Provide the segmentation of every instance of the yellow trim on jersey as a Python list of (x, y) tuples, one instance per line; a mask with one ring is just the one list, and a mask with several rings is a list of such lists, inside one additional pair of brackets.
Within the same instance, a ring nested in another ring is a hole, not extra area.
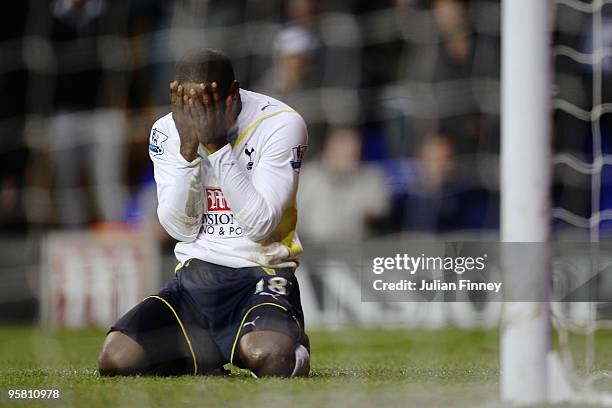
[(296, 258), (299, 255), (303, 252), (303, 246), (298, 242), (293, 242), (289, 245), (286, 245), (289, 251), (290, 255), (290, 259)]
[[(288, 309), (280, 305), (273, 303), (264, 303), (258, 304), (250, 308), (245, 314), (241, 322), (235, 337), (232, 348), (230, 358), (230, 363), (233, 364), (233, 360), (236, 346), (239, 338), (240, 333), (242, 329), (246, 319), (251, 312), (256, 308), (263, 306), (272, 306), (277, 307), (281, 309), (287, 313)], [(296, 322), (301, 332), (301, 327), (296, 319)]]
[(281, 244), (288, 248), (290, 254), (288, 259), (293, 259), (300, 255), (303, 251), (303, 247), (300, 242), (296, 241), (295, 238), (296, 231), (295, 228), (281, 241)]
[(153, 298), (160, 300), (169, 307), (172, 312), (177, 320), (187, 343), (193, 360), (194, 368), (194, 375), (197, 375), (198, 370), (196, 356), (190, 340), (188, 336), (185, 328), (181, 320), (173, 307), (166, 300), (159, 296), (155, 295), (147, 296), (144, 300), (148, 299)]
[(176, 266), (174, 271), (175, 275), (178, 271), (178, 270), (182, 268), (183, 265), (180, 261)]
[(257, 119), (250, 124), (248, 126), (242, 134), (231, 144), (232, 148), (233, 148), (242, 142), (243, 139), (252, 131), (264, 120), (282, 113), (298, 113), (292, 109), (283, 109), (278, 111), (262, 116)]
[(204, 150), (206, 154), (207, 155), (209, 156), (210, 155), (214, 153), (215, 152), (213, 152), (205, 145), (201, 143), (200, 144), (200, 145)]
[(276, 276), (276, 270), (272, 268), (262, 267), (262, 270), (267, 274), (272, 276)]
[(275, 231), (279, 235), (280, 243), (289, 249), (289, 259), (295, 259), (303, 252), (303, 248), (300, 242), (296, 239), (297, 211), (294, 202), (292, 206), (284, 211), (281, 221)]

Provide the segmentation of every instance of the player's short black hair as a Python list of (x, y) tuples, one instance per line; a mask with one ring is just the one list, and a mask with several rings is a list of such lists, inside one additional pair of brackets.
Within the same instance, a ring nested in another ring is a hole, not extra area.
[(175, 70), (175, 79), (181, 83), (194, 83), (217, 82), (219, 85), (221, 93), (226, 95), (229, 93), (230, 87), (235, 78), (233, 67), (229, 58), (221, 51), (209, 48), (201, 48), (189, 51), (176, 63)]

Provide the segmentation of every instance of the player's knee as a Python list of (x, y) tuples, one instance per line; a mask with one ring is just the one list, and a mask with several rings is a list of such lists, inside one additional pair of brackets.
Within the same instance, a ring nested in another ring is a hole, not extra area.
[(100, 352), (98, 359), (98, 369), (101, 376), (110, 376), (121, 375), (121, 372), (124, 371), (122, 365), (122, 361), (115, 356), (110, 350), (104, 350)]
[(141, 373), (145, 366), (145, 353), (141, 346), (133, 340), (121, 332), (111, 332), (106, 338), (98, 358), (98, 366), (100, 375), (105, 376), (135, 375)]
[(258, 331), (251, 332), (243, 336), (240, 341), (240, 356), (245, 365), (259, 377), (264, 376), (273, 376), (290, 377), (295, 367), (295, 342), (288, 336), (281, 333), (270, 331)]

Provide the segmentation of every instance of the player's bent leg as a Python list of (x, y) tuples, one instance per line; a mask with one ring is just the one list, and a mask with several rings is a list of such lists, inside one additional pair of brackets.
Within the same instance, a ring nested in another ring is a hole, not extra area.
[[(298, 376), (307, 376), (309, 371), (309, 362), (303, 360), (308, 360), (308, 351), (305, 355), (296, 353), (298, 346), (292, 338), (280, 332), (263, 330), (250, 332), (241, 337), (239, 345), (240, 358), (247, 368), (251, 370), (257, 377), (270, 376), (278, 376), (283, 377)], [(296, 366), (296, 360), (299, 360), (299, 366)]]
[(99, 355), (98, 361), (99, 373), (103, 376), (110, 376), (133, 375), (142, 374), (147, 367), (145, 350), (135, 341), (128, 336), (118, 331), (112, 331), (106, 337)]

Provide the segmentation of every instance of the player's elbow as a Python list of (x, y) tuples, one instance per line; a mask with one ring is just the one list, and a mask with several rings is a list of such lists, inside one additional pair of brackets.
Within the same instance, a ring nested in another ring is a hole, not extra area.
[(188, 216), (179, 214), (171, 209), (170, 207), (160, 204), (157, 210), (160, 223), (167, 233), (176, 240), (182, 242), (192, 242), (196, 240), (199, 233), (201, 223), (199, 218), (188, 217)]
[(247, 222), (245, 226), (244, 225), (245, 234), (248, 238), (255, 242), (265, 241), (275, 230), (280, 220), (280, 214), (276, 214), (271, 210), (264, 212), (250, 222)]
[(245, 234), (251, 241), (258, 242), (263, 241), (273, 232), (273, 228), (265, 227), (260, 226), (262, 225), (258, 225), (251, 228), (247, 228)]

